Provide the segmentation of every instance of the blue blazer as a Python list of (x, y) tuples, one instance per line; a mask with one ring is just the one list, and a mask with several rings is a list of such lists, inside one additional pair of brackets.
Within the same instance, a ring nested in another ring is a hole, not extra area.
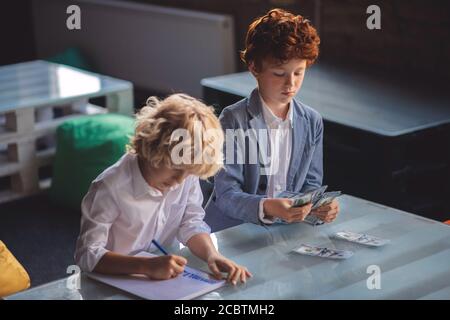
[[(206, 213), (205, 220), (214, 232), (245, 222), (249, 222), (257, 224), (262, 224), (259, 219), (259, 204), (262, 198), (266, 198), (267, 175), (260, 175), (260, 163), (250, 163), (246, 160), (244, 164), (225, 164), (224, 169), (220, 170), (214, 178), (214, 189), (205, 209)], [(293, 110), (292, 152), (286, 181), (287, 191), (304, 192), (322, 185), (323, 171), (323, 122), (319, 113), (311, 108), (294, 99), (292, 104)], [(224, 109), (221, 114), (219, 119), (224, 130), (231, 129), (255, 130), (267, 128), (262, 112), (262, 107), (257, 87), (250, 96)], [(245, 143), (245, 154), (248, 155), (248, 143)], [(235, 139), (233, 148), (237, 151)]]

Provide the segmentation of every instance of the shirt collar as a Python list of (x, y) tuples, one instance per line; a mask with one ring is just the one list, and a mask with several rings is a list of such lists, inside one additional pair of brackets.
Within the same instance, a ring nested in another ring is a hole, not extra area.
[(283, 120), (279, 117), (276, 116), (268, 106), (260, 94), (259, 95), (260, 101), (261, 101), (263, 117), (267, 125), (270, 126), (275, 123), (279, 124), (285, 122), (283, 121), (288, 121), (291, 127), (293, 126), (293, 100), (290, 101), (289, 108), (287, 115), (285, 120)]
[[(139, 198), (143, 196), (148, 194), (154, 197), (160, 197), (164, 194), (159, 190), (155, 188), (150, 186), (145, 180), (140, 170), (138, 162), (138, 158), (136, 155), (132, 155), (131, 161), (131, 165), (132, 181), (133, 194), (135, 198)], [(169, 189), (170, 191), (173, 187)]]

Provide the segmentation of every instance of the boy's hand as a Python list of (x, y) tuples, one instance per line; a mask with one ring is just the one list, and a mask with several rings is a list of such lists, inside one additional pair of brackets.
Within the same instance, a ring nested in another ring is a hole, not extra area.
[(166, 256), (154, 257), (143, 260), (142, 270), (142, 274), (144, 274), (150, 278), (156, 280), (165, 280), (176, 277), (176, 276), (184, 271), (184, 267), (188, 261), (183, 257), (175, 255), (168, 255)]
[(335, 220), (339, 212), (339, 204), (338, 202), (335, 198), (331, 203), (327, 204), (324, 205), (313, 210), (312, 213), (318, 217), (323, 221), (327, 223), (329, 223)]
[(270, 217), (276, 217), (280, 218), (289, 223), (294, 222), (303, 221), (310, 212), (313, 205), (310, 203), (300, 207), (292, 207), (293, 201), (292, 199), (282, 198), (269, 198), (264, 201), (263, 206), (264, 212), (266, 216)]
[(231, 284), (236, 285), (239, 279), (241, 283), (245, 283), (247, 278), (253, 276), (245, 267), (238, 265), (231, 260), (226, 258), (219, 253), (215, 253), (210, 255), (207, 260), (208, 266), (213, 273), (216, 278), (221, 279), (222, 277), (221, 272), (225, 272), (228, 273), (227, 281), (233, 283)]

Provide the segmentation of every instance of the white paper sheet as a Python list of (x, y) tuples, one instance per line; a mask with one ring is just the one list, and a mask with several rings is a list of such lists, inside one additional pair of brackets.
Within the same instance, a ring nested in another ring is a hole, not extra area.
[[(225, 284), (225, 280), (217, 280), (213, 278), (208, 274), (199, 270), (185, 266), (184, 272), (175, 278), (167, 280), (151, 280), (142, 275), (118, 276), (105, 275), (96, 273), (88, 273), (87, 275), (92, 278), (99, 281), (118, 288), (143, 298), (154, 300), (186, 300), (194, 298), (219, 288)], [(148, 253), (139, 253), (138, 256), (155, 256)]]

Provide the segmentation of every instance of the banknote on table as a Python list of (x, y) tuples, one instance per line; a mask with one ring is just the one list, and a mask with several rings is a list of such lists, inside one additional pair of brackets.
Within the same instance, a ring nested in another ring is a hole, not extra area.
[(379, 247), (385, 245), (391, 241), (388, 239), (384, 239), (369, 235), (361, 233), (359, 233), (348, 231), (341, 231), (334, 234), (335, 237), (341, 239), (360, 244), (370, 246)]
[(305, 244), (302, 244), (298, 247), (293, 249), (292, 251), (299, 254), (331, 259), (346, 259), (350, 258), (353, 254), (353, 252), (348, 250), (331, 249), (324, 247), (318, 247)]

